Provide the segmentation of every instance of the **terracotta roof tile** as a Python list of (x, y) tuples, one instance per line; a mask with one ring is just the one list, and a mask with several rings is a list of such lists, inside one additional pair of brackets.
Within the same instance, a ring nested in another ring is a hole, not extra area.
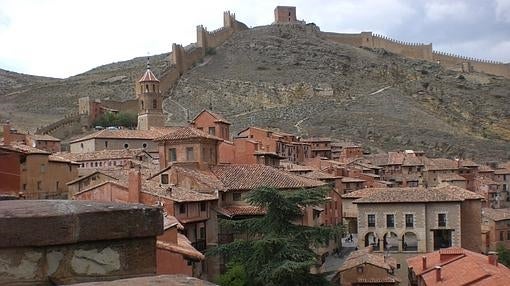
[(433, 170), (453, 170), (458, 169), (459, 164), (457, 161), (449, 159), (443, 158), (433, 158), (435, 159), (424, 158), (424, 164), (426, 169), (430, 171)]
[(486, 165), (483, 165), (479, 166), (478, 172), (495, 172), (493, 171), (495, 170), (490, 167)]
[(159, 82), (159, 81), (150, 69), (148, 68), (145, 72), (143, 76), (139, 79), (139, 82)]
[(313, 171), (306, 173), (302, 175), (301, 176), (316, 180), (328, 180), (341, 178), (339, 176), (335, 176), (335, 175), (320, 171), (316, 170), (313, 170)]
[(164, 135), (175, 130), (174, 128), (154, 128), (156, 129), (144, 130), (132, 130), (128, 129), (114, 130), (110, 130), (104, 129), (77, 139), (76, 139), (69, 143), (74, 143), (91, 139), (141, 139), (152, 140), (156, 138)]
[(192, 120), (193, 124), (197, 118), (203, 113), (206, 112), (208, 113), (216, 119), (216, 122), (220, 122), (225, 123), (230, 125), (231, 123), (225, 119), (222, 115), (215, 113), (207, 109), (204, 109)]
[(36, 148), (24, 144), (14, 143), (16, 144), (4, 145), (0, 145), (0, 149), (2, 149), (19, 153), (26, 154), (51, 154), (50, 152)]
[(222, 207), (217, 209), (218, 212), (229, 217), (242, 216), (264, 215), (266, 212), (263, 208), (255, 206), (245, 206), (239, 205), (241, 206), (228, 206)]
[(510, 174), (510, 169), (506, 168), (502, 168), (500, 169), (496, 169), (494, 173), (494, 174), (499, 175), (506, 175)]
[(170, 242), (166, 242), (158, 240), (156, 245), (158, 249), (162, 249), (183, 255), (187, 258), (198, 261), (204, 260), (206, 257), (192, 246), (190, 241), (182, 234), (178, 233), (177, 236), (177, 243)]
[(186, 139), (203, 138), (216, 140), (220, 141), (224, 140), (220, 138), (213, 135), (211, 135), (201, 130), (191, 127), (180, 127), (182, 128), (178, 128), (172, 132), (156, 138), (154, 140), (158, 141), (167, 140), (181, 140)]
[(91, 152), (81, 153), (77, 153), (63, 152), (55, 153), (55, 155), (59, 156), (66, 159), (78, 162), (87, 161), (101, 160), (122, 159), (129, 159), (133, 158), (138, 155), (144, 151), (143, 149), (122, 149), (120, 150), (104, 150)]
[[(199, 182), (209, 187), (208, 191), (209, 190), (213, 190), (224, 191), (225, 187), (221, 181), (211, 172), (204, 171), (185, 167), (177, 166), (171, 166), (177, 173), (182, 174), (186, 176), (189, 176), (195, 179)], [(206, 191), (208, 190), (203, 190)]]
[(472, 160), (464, 159), (459, 161), (461, 167), (479, 167), (479, 165), (473, 161)]
[(496, 221), (506, 220), (510, 220), (510, 208), (497, 209), (487, 208), (482, 208), (482, 216), (490, 219)]
[(344, 262), (336, 272), (341, 272), (366, 263), (388, 270), (396, 268), (396, 263), (395, 259), (391, 257), (385, 259), (384, 255), (376, 253), (370, 253), (370, 247), (356, 251), (351, 252)]
[[(463, 201), (467, 199), (480, 199), (484, 198), (475, 193), (459, 187), (451, 185), (440, 185), (442, 186), (427, 189), (422, 187), (410, 188), (373, 188), (372, 191), (362, 190), (353, 192), (349, 194), (351, 198), (358, 196), (360, 197), (353, 202), (355, 203), (373, 203), (414, 202), (435, 202), (458, 201)], [(355, 193), (360, 192), (359, 195)], [(346, 195), (341, 197), (347, 197)]]
[(342, 177), (341, 182), (344, 183), (355, 183), (366, 182), (366, 180), (361, 179), (357, 178), (347, 177)]
[(323, 186), (326, 184), (325, 183), (318, 181), (291, 174), (287, 172), (263, 165), (257, 164), (231, 164), (229, 165), (221, 165), (212, 167), (212, 171), (217, 178), (221, 181), (227, 190), (250, 190), (262, 187), (269, 187), (279, 189), (286, 189), (309, 188)]
[[(453, 251), (443, 250), (425, 254), (427, 267), (426, 269), (422, 269), (422, 255), (407, 259), (408, 264), (416, 275), (421, 276), (426, 285), (441, 285), (445, 286), (462, 285), (473, 285), (480, 286), (484, 285), (501, 286), (507, 285), (510, 280), (510, 270), (502, 264), (494, 265), (490, 264), (487, 256), (464, 249), (454, 249)], [(435, 266), (441, 266), (441, 280), (436, 282), (436, 274)], [(441, 253), (449, 255), (441, 260)]]
[(158, 182), (154, 180), (142, 180), (142, 192), (152, 194), (158, 196), (164, 197), (177, 202), (190, 202), (209, 201), (218, 199), (216, 195), (204, 193), (189, 189), (175, 186), (162, 185)]
[(75, 164), (79, 165), (79, 163), (73, 161), (63, 157), (53, 154), (48, 156), (48, 160), (53, 162), (68, 163)]
[(454, 181), (465, 181), (467, 180), (463, 177), (455, 173), (450, 173), (446, 174), (438, 174), (437, 179), (443, 182)]

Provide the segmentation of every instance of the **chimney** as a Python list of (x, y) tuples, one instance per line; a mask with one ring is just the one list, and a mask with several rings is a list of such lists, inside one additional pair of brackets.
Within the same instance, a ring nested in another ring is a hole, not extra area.
[(141, 182), (141, 178), (140, 169), (138, 168), (134, 168), (129, 171), (128, 182), (128, 202), (133, 203), (139, 203), (140, 201)]
[(441, 266), (435, 266), (436, 277), (436, 281), (438, 282), (442, 280), (441, 273)]
[(488, 260), (489, 264), (496, 266), (498, 265), (498, 257), (497, 252), (489, 252), (488, 255)]
[(4, 145), (10, 145), (11, 142), (10, 135), (11, 128), (10, 123), (8, 120), (7, 122), (3, 124), (3, 131)]
[(426, 256), (422, 256), (422, 268), (424, 271), (427, 267), (427, 258)]

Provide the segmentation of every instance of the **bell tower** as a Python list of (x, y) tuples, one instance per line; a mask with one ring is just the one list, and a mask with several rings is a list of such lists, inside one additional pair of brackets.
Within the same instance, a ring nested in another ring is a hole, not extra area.
[(138, 116), (138, 130), (148, 130), (152, 127), (164, 127), (166, 119), (162, 107), (162, 100), (163, 100), (160, 89), (160, 82), (153, 73), (150, 68), (150, 64), (148, 59), (147, 64), (147, 69), (144, 74), (137, 83), (136, 92), (138, 100), (139, 109)]

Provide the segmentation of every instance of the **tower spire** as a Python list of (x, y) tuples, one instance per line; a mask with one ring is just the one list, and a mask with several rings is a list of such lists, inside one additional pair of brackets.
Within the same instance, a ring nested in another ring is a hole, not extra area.
[(150, 58), (148, 55), (147, 60), (147, 69), (150, 70)]

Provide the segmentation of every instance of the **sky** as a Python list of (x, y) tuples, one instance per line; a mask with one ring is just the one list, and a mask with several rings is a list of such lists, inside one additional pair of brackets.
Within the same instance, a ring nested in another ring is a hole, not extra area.
[(315, 23), (323, 31), (346, 33), (358, 33), (362, 31), (369, 31), (407, 42), (433, 43), (433, 49), (477, 58), (510, 62), (510, 0), (320, 0), (296, 1), (282, 0), (278, 1), (262, 0), (204, 0), (186, 1), (152, 0), (0, 0), (0, 68), (23, 73), (63, 78), (84, 72), (97, 66), (138, 57), (169, 52), (173, 43), (188, 44), (196, 41), (196, 26), (202, 24), (211, 31), (222, 26), (223, 11), (229, 10), (236, 14), (236, 18), (250, 27), (270, 24), (274, 19), (273, 9), (278, 5), (297, 6), (297, 19)]

